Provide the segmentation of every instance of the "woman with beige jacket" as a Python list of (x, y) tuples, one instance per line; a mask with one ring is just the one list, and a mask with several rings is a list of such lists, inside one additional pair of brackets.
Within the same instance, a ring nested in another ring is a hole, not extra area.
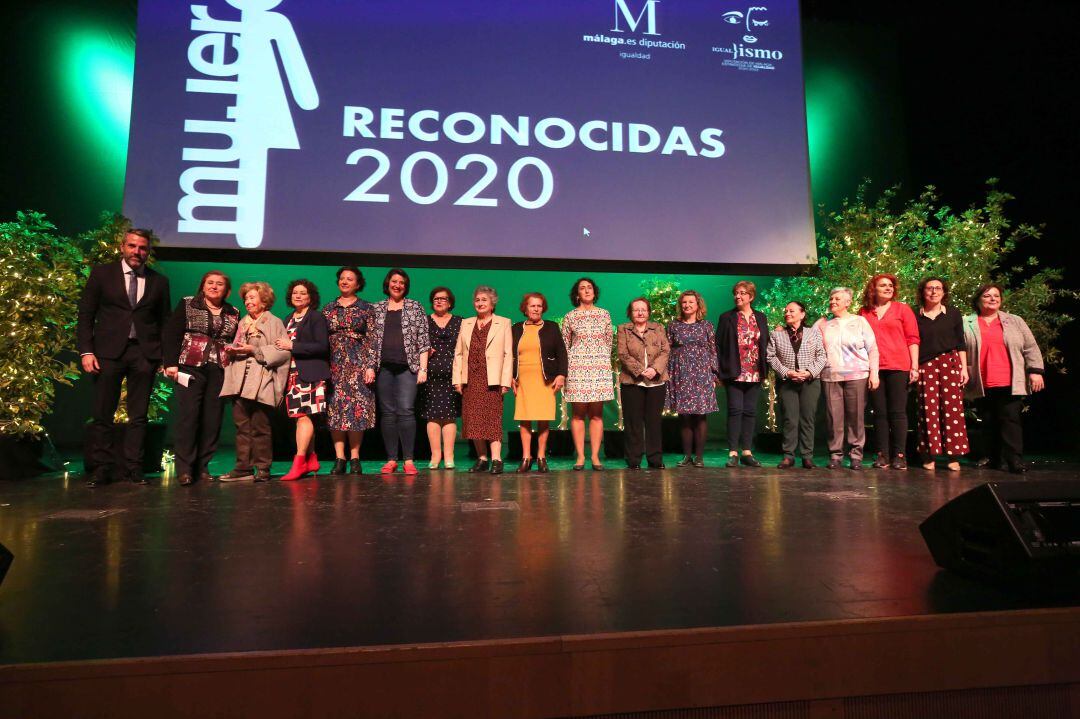
[(270, 468), (272, 460), (271, 413), (282, 401), (289, 370), (290, 351), (276, 349), (274, 342), (288, 335), (281, 320), (269, 312), (276, 298), (272, 289), (266, 282), (252, 282), (241, 285), (240, 294), (249, 314), (241, 320), (234, 344), (226, 346), (229, 362), (224, 371), (224, 379), (220, 397), (233, 397), (233, 416), (236, 429), (236, 467), (217, 479), (227, 482), (254, 478), (257, 483), (270, 479)]
[(456, 346), (452, 374), (453, 386), (462, 396), (463, 437), (474, 441), (478, 457), (477, 461), (468, 472), (490, 471), (493, 475), (503, 473), (501, 455), (503, 397), (512, 385), (513, 367), (511, 322), (509, 318), (493, 315), (499, 297), (493, 288), (479, 285), (474, 292), (474, 308), (477, 316), (463, 319)]

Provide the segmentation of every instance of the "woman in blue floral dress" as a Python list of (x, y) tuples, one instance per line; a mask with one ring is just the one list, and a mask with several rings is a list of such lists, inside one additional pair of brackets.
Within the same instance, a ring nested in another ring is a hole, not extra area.
[(337, 280), (340, 296), (322, 308), (329, 330), (331, 381), (331, 389), (328, 404), (328, 425), (333, 438), (336, 458), (331, 475), (346, 475), (346, 443), (349, 451), (348, 475), (360, 475), (362, 471), (359, 454), (364, 432), (375, 425), (375, 396), (363, 380), (363, 359), (371, 334), (373, 323), (373, 305), (357, 297), (366, 285), (361, 271), (352, 265), (338, 269)]
[(668, 364), (669, 377), (665, 406), (677, 412), (680, 418), (680, 430), (684, 456), (676, 465), (703, 467), (703, 454), (707, 425), (706, 415), (719, 410), (715, 390), (718, 369), (715, 337), (711, 323), (705, 321), (706, 305), (700, 294), (692, 289), (681, 293), (679, 300), (680, 318), (670, 324), (667, 331), (671, 349)]

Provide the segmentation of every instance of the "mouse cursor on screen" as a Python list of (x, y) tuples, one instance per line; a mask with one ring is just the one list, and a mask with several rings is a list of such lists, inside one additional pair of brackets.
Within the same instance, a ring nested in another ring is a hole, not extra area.
[(592, 236), (590, 231), (587, 227), (583, 227), (583, 236), (586, 237)]

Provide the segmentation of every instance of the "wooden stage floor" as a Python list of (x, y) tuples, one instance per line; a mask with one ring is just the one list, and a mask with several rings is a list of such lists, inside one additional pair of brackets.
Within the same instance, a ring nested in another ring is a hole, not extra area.
[[(986, 480), (1009, 481), (1010, 475), (987, 470), (952, 473), (705, 468), (701, 470), (571, 472), (493, 477), (441, 470), (405, 476), (334, 479), (324, 476), (295, 483), (214, 483), (185, 488), (168, 479), (143, 487), (120, 483), (91, 491), (75, 476), (0, 483), (0, 539), (17, 557), (0, 592), (0, 664), (203, 653), (442, 642), (893, 617), (1069, 605), (1070, 599), (1030, 596), (969, 581), (937, 570), (918, 532), (917, 524), (948, 499)], [(1075, 466), (1030, 471), (1028, 478), (1080, 477)]]

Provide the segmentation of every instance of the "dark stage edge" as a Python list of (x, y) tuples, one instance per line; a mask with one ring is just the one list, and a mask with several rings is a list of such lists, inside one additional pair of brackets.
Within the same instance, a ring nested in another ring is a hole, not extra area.
[[(401, 475), (335, 479), (323, 476), (294, 483), (210, 483), (181, 488), (169, 475), (144, 487), (124, 483), (88, 490), (79, 475), (0, 483), (0, 539), (16, 556), (0, 592), (0, 665), (182, 655), (444, 643), (909, 617), (1073, 606), (1075, 597), (1046, 597), (977, 583), (937, 570), (916, 526), (947, 500), (985, 481), (1011, 481), (1010, 475), (987, 470), (925, 472), (790, 470), (709, 467), (697, 470), (573, 472), (495, 476), (436, 470), (409, 479)], [(1080, 467), (1061, 463), (1029, 472), (1028, 479), (1079, 479)]]

